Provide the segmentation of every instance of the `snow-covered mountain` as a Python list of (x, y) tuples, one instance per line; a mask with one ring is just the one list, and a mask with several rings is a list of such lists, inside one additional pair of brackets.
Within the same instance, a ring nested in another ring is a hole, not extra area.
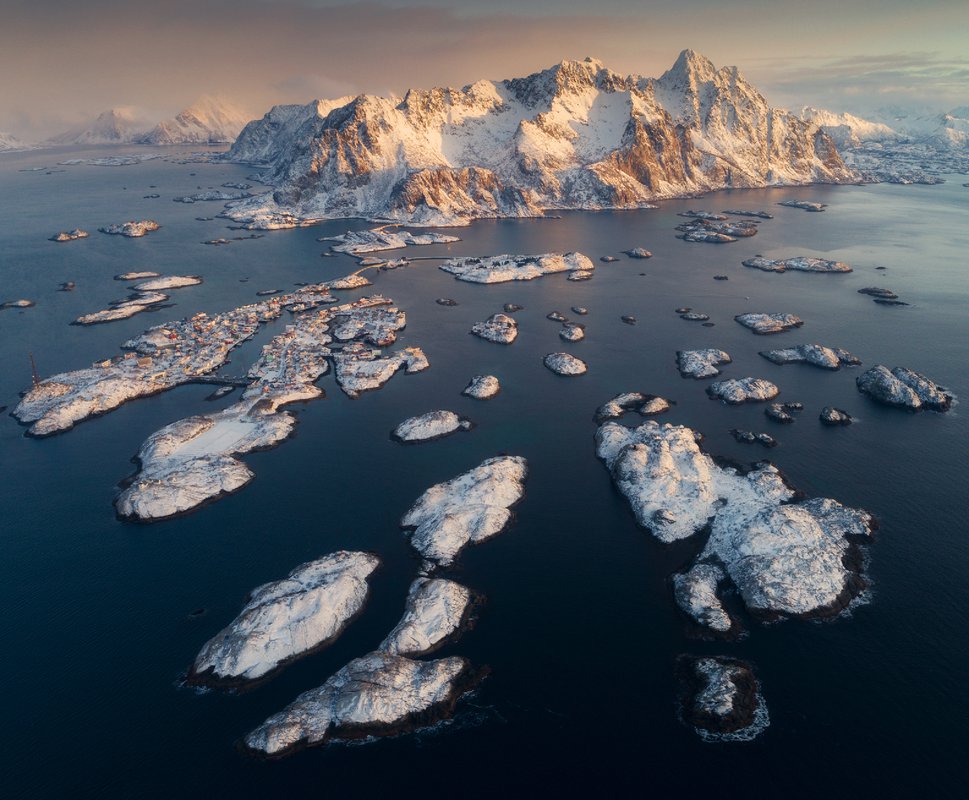
[(866, 180), (931, 183), (940, 183), (939, 174), (969, 171), (969, 107), (960, 107), (947, 113), (919, 112), (895, 108), (882, 110), (869, 119), (812, 108), (801, 109), (801, 117), (812, 126), (826, 133), (835, 141), (848, 164), (858, 169)]
[(885, 123), (868, 120), (846, 113), (838, 113), (812, 107), (803, 107), (798, 114), (807, 122), (823, 129), (832, 139), (839, 148), (851, 148), (868, 141), (890, 141), (900, 139), (900, 133)]
[(159, 123), (140, 139), (141, 143), (159, 145), (186, 144), (208, 144), (233, 142), (249, 119), (248, 115), (220, 98), (209, 96), (204, 96), (173, 118)]
[(11, 134), (0, 131), (0, 152), (30, 149), (33, 146), (26, 143)]
[(403, 98), (363, 95), (347, 100), (275, 107), (264, 118), (248, 124), (228, 154), (233, 161), (268, 163), (267, 181), (277, 187), (274, 193), (238, 203), (227, 213), (256, 227), (287, 225), (320, 218), (358, 216), (406, 221), (412, 224), (460, 224), (476, 217), (540, 215), (545, 209), (647, 206), (651, 200), (722, 188), (851, 181), (856, 176), (844, 165), (830, 136), (792, 114), (772, 108), (733, 66), (717, 69), (707, 58), (687, 49), (660, 79), (618, 75), (596, 60), (566, 61), (524, 78), (501, 81), (481, 80), (462, 89), (409, 90)]
[(139, 117), (136, 111), (129, 107), (118, 107), (103, 112), (91, 123), (80, 124), (48, 140), (47, 144), (56, 145), (86, 145), (119, 144), (135, 142), (150, 128), (150, 123)]

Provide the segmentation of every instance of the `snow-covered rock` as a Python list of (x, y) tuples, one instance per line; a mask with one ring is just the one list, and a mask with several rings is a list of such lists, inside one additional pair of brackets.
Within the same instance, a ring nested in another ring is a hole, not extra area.
[(335, 377), (342, 390), (350, 397), (356, 397), (363, 392), (378, 389), (401, 369), (410, 374), (422, 371), (430, 366), (426, 357), (420, 347), (405, 348), (385, 356), (381, 355), (381, 351), (368, 348), (355, 342), (333, 355)]
[(575, 342), (583, 340), (585, 337), (585, 331), (583, 326), (572, 323), (565, 323), (559, 332), (560, 338), (568, 342)]
[(647, 259), (652, 257), (652, 253), (643, 247), (636, 247), (624, 252), (631, 258), (640, 259)]
[(687, 573), (678, 573), (673, 576), (674, 597), (679, 607), (697, 623), (719, 633), (725, 634), (733, 630), (735, 623), (720, 601), (719, 588), (726, 580), (726, 575), (721, 568), (713, 564), (699, 564)]
[(501, 387), (497, 377), (490, 375), (477, 375), (472, 377), (468, 385), (462, 392), (463, 395), (482, 400), (491, 399), (499, 393)]
[(391, 438), (403, 443), (416, 443), (441, 438), (461, 430), (468, 431), (473, 427), (473, 423), (468, 419), (446, 410), (437, 410), (409, 418), (398, 425), (391, 434)]
[(157, 145), (198, 144), (209, 144), (233, 142), (249, 120), (248, 115), (221, 98), (209, 96), (203, 96), (190, 106), (171, 119), (161, 121), (138, 140), (143, 143)]
[(697, 563), (716, 563), (722, 565), (749, 610), (768, 617), (787, 616), (824, 616), (838, 614), (861, 589), (860, 560), (853, 552), (853, 541), (866, 540), (870, 534), (873, 519), (866, 512), (846, 507), (828, 498), (817, 498), (793, 504), (752, 506), (725, 506), (714, 518), (709, 539)]
[(846, 426), (854, 423), (854, 418), (846, 411), (830, 406), (824, 406), (820, 412), (819, 419), (823, 424), (831, 426)]
[(788, 112), (770, 108), (761, 94), (734, 68), (719, 68), (693, 51), (684, 51), (670, 70), (658, 79), (619, 75), (594, 60), (564, 62), (527, 77), (497, 82), (481, 80), (461, 89), (409, 90), (403, 99), (364, 95), (327, 104), (277, 108), (247, 127), (228, 155), (232, 160), (269, 162), (266, 181), (278, 188), (270, 196), (244, 201), (229, 212), (235, 219), (259, 226), (282, 218), (307, 221), (336, 217), (361, 217), (427, 225), (464, 224), (472, 218), (539, 216), (545, 209), (645, 207), (656, 198), (688, 195), (720, 188), (847, 181), (854, 179), (827, 135)]
[(610, 421), (599, 428), (596, 435), (597, 454), (606, 463), (620, 492), (627, 497), (638, 522), (665, 543), (691, 537), (710, 524), (710, 537), (691, 569), (679, 579), (685, 610), (699, 621), (708, 619), (723, 627), (723, 608), (710, 566), (718, 567), (736, 588), (748, 610), (767, 617), (832, 615), (841, 612), (864, 585), (860, 575), (864, 562), (858, 557), (856, 544), (868, 539), (873, 522), (869, 514), (822, 497), (791, 504), (795, 494), (772, 464), (762, 463), (748, 473), (720, 465), (699, 449), (697, 434), (689, 428), (648, 422), (633, 431)]
[(544, 365), (551, 371), (563, 376), (576, 376), (584, 374), (587, 370), (587, 366), (584, 361), (570, 354), (560, 352), (547, 354), (543, 359)]
[(882, 365), (876, 365), (856, 378), (858, 390), (880, 403), (915, 410), (924, 410), (947, 411), (950, 407), (954, 396), (945, 389), (924, 375), (903, 367), (888, 368)]
[(765, 433), (755, 433), (751, 431), (739, 429), (731, 429), (730, 432), (733, 437), (738, 443), (751, 444), (757, 443), (769, 448), (777, 446), (778, 442), (771, 436)]
[(169, 299), (168, 295), (157, 292), (140, 292), (134, 294), (125, 300), (112, 303), (108, 309), (90, 313), (77, 318), (72, 324), (81, 325), (89, 325), (105, 323), (129, 318), (164, 303)]
[(518, 334), (517, 322), (511, 317), (502, 313), (496, 313), (483, 322), (476, 323), (472, 326), (471, 333), (488, 341), (501, 344), (510, 344), (514, 342)]
[(796, 257), (779, 260), (768, 259), (759, 256), (742, 261), (743, 265), (765, 271), (782, 273), (788, 270), (810, 272), (839, 273), (849, 273), (853, 271), (851, 266), (843, 262), (812, 257)]
[(339, 551), (296, 568), (284, 579), (265, 584), (253, 590), (240, 614), (226, 627), (205, 644), (194, 661), (188, 677), (190, 684), (233, 685), (265, 678), (290, 661), (333, 642), (364, 606), (369, 592), (367, 580), (380, 563), (375, 555), (362, 552)]
[(114, 276), (114, 280), (123, 281), (130, 281), (161, 277), (160, 273), (152, 271), (128, 271), (130, 272), (121, 273)]
[(380, 651), (376, 651), (350, 662), (317, 688), (303, 693), (283, 711), (272, 716), (245, 738), (245, 746), (250, 750), (271, 757), (279, 757), (300, 746), (320, 745), (332, 738), (355, 738), (396, 733), (449, 716), (457, 699), (473, 682), (471, 666), (464, 658), (454, 657), (430, 661), (418, 661)]
[(596, 435), (597, 454), (607, 465), (619, 490), (629, 501), (637, 521), (661, 541), (670, 542), (689, 537), (704, 527), (717, 511), (724, 498), (729, 503), (758, 506), (777, 503), (790, 498), (793, 494), (774, 467), (769, 465), (742, 476), (731, 470), (719, 468), (699, 447), (696, 433), (688, 428), (649, 421), (634, 430), (613, 422), (607, 422), (598, 429)]
[(618, 395), (597, 409), (595, 417), (597, 424), (609, 420), (619, 419), (628, 412), (636, 412), (643, 416), (650, 416), (665, 412), (671, 408), (671, 403), (663, 397), (639, 392), (626, 392)]
[(682, 232), (682, 237), (685, 241), (696, 242), (725, 243), (734, 241), (738, 238), (752, 237), (758, 233), (757, 223), (746, 221), (719, 221), (703, 218), (699, 219), (695, 218), (676, 226), (676, 230)]
[(421, 577), (413, 582), (407, 596), (405, 612), (401, 620), (377, 649), (396, 655), (415, 657), (427, 655), (455, 637), (467, 623), (472, 603), (472, 594), (467, 588), (450, 579)]
[(157, 231), (161, 226), (156, 222), (152, 220), (142, 220), (140, 221), (129, 221), (122, 223), (106, 225), (99, 228), (99, 231), (107, 234), (120, 235), (131, 238), (141, 237), (150, 232)]
[(795, 315), (787, 313), (746, 313), (735, 316), (735, 321), (751, 330), (756, 334), (765, 335), (780, 333), (803, 325), (803, 321)]
[(681, 714), (684, 722), (692, 726), (704, 741), (751, 741), (769, 725), (769, 716), (757, 681), (749, 664), (739, 660), (721, 656), (707, 657), (682, 656), (678, 659), (677, 672), (680, 684)]
[(156, 292), (198, 285), (202, 283), (202, 279), (197, 276), (161, 276), (141, 283), (134, 286), (134, 291), (141, 292)]
[(370, 230), (348, 231), (344, 234), (326, 238), (339, 243), (331, 246), (331, 250), (352, 255), (387, 250), (399, 249), (411, 246), (422, 246), (460, 241), (460, 237), (432, 232), (419, 234), (390, 227), (382, 227)]
[(827, 206), (827, 204), (817, 202), (801, 200), (788, 200), (777, 203), (778, 205), (795, 208), (810, 212), (823, 212)]
[(272, 447), (290, 436), (296, 420), (288, 413), (261, 413), (254, 408), (252, 401), (242, 401), (214, 414), (186, 418), (164, 427), (149, 437), (138, 452), (139, 473), (116, 498), (115, 505), (120, 516), (145, 521), (156, 521), (188, 512), (209, 501), (241, 489), (251, 481), (254, 473), (234, 456)]
[(51, 237), (50, 238), (51, 241), (60, 242), (64, 242), (87, 238), (89, 237), (89, 233), (81, 229), (73, 229), (73, 230), (64, 232), (64, 231), (58, 233)]
[(764, 410), (765, 416), (776, 422), (787, 424), (792, 424), (795, 420), (794, 414), (803, 410), (803, 405), (800, 403), (770, 403)]
[(709, 348), (709, 349), (677, 351), (677, 366), (680, 373), (683, 377), (691, 377), (697, 379), (712, 377), (720, 374), (719, 366), (733, 362), (731, 356), (723, 350)]
[(523, 497), (527, 463), (523, 457), (502, 456), (488, 459), (475, 468), (449, 481), (430, 487), (401, 519), (401, 527), (410, 532), (411, 545), (427, 560), (441, 566), (449, 565), (466, 545), (478, 543), (498, 534), (506, 527), (511, 518), (510, 508)]
[(250, 197), (253, 195), (245, 190), (226, 191), (219, 189), (211, 189), (188, 195), (173, 198), (173, 202), (179, 202), (185, 204), (192, 204), (199, 202), (232, 201)]
[(486, 257), (453, 259), (440, 265), (439, 269), (454, 275), (457, 279), (468, 282), (493, 284), (511, 281), (528, 281), (545, 275), (563, 272), (588, 272), (594, 270), (594, 263), (582, 253), (574, 253), (560, 254), (551, 253), (533, 256), (523, 256), (501, 255)]
[(772, 214), (762, 210), (729, 209), (723, 211), (724, 214), (736, 216), (746, 216), (769, 220), (774, 218)]
[(760, 402), (769, 400), (777, 396), (780, 391), (776, 385), (766, 380), (751, 377), (736, 379), (730, 379), (713, 383), (708, 386), (706, 391), (712, 397), (720, 400), (727, 404), (734, 405), (749, 402)]
[(856, 366), (861, 363), (860, 359), (849, 352), (840, 348), (831, 348), (817, 344), (806, 344), (793, 347), (760, 352), (761, 356), (776, 364), (783, 365), (794, 363), (804, 363), (825, 369), (838, 370), (842, 366)]

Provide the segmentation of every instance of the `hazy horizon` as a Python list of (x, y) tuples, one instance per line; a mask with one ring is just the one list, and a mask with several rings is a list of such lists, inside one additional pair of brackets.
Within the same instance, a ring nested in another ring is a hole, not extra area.
[(809, 14), (791, 0), (733, 2), (729, 11), (712, 0), (661, 1), (646, 9), (631, 0), (601, 0), (593, 14), (572, 0), (536, 0), (525, 10), (510, 0), (496, 0), (485, 9), (453, 0), (386, 0), (357, 4), (324, 0), (215, 0), (202, 6), (174, 0), (163, 10), (142, 1), (96, 0), (78, 7), (56, 2), (12, 0), (0, 32), (0, 69), (10, 78), (0, 86), (0, 130), (34, 142), (52, 136), (115, 107), (133, 107), (150, 123), (175, 114), (204, 94), (220, 96), (257, 119), (272, 105), (359, 93), (400, 94), (411, 87), (462, 86), (482, 78), (500, 79), (530, 74), (565, 59), (597, 58), (619, 73), (660, 76), (683, 49), (693, 48), (720, 66), (737, 66), (774, 106), (796, 108), (809, 105), (863, 115), (881, 107), (942, 111), (969, 103), (969, 60), (962, 41), (969, 24), (969, 6), (944, 0), (914, 8), (896, 0), (847, 4), (826, 0), (812, 4)]

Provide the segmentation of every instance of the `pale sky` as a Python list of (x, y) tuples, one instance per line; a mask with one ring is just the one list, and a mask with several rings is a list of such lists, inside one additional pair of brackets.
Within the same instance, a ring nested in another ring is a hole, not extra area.
[(774, 105), (795, 108), (807, 104), (860, 114), (890, 105), (940, 110), (969, 105), (969, 0), (737, 0), (729, 3), (700, 0), (385, 0), (361, 3), (330, 0), (3, 0), (0, 30), (0, 129), (31, 140), (51, 135), (115, 106), (136, 106), (153, 120), (175, 113), (203, 94), (221, 95), (258, 117), (274, 104), (365, 92), (400, 94), (409, 87), (461, 86), (481, 78), (499, 79), (524, 75), (568, 58), (598, 57), (617, 72), (657, 76), (670, 66), (681, 49), (692, 47), (719, 65), (737, 65)]

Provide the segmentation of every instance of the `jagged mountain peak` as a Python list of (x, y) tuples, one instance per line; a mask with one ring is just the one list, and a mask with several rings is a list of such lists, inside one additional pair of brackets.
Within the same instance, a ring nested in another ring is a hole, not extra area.
[(672, 67), (661, 76), (660, 81), (673, 81), (681, 78), (694, 83), (700, 83), (712, 81), (717, 74), (718, 70), (711, 60), (691, 49), (684, 49), (678, 56)]
[(277, 187), (272, 195), (234, 205), (229, 216), (257, 227), (295, 224), (293, 220), (351, 216), (398, 220), (418, 224), (458, 224), (480, 216), (534, 216), (549, 208), (641, 207), (653, 199), (726, 188), (853, 180), (857, 176), (845, 167), (829, 137), (788, 112), (772, 108), (735, 68), (717, 69), (709, 60), (688, 49), (659, 80), (619, 75), (596, 59), (566, 60), (528, 76), (501, 81), (478, 81), (462, 88), (412, 89), (402, 99), (360, 95), (332, 108), (322, 120), (316, 110), (292, 112), (288, 122), (276, 110), (247, 126), (229, 153), (230, 160), (268, 163), (267, 181)]

